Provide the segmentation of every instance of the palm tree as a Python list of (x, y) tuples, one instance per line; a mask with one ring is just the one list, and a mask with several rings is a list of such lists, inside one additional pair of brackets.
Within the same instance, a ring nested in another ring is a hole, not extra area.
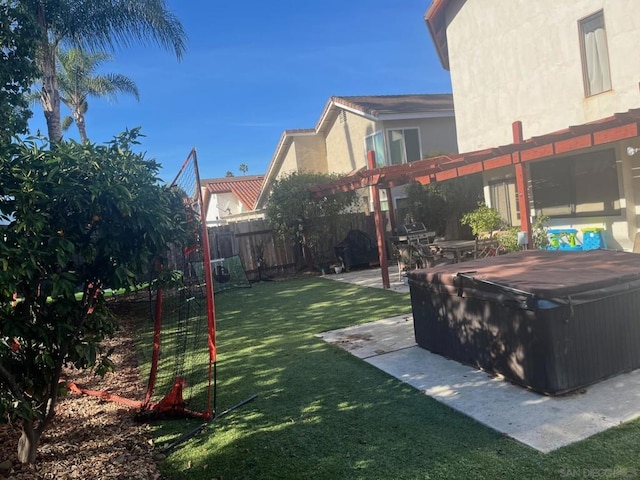
[(186, 36), (182, 25), (175, 15), (167, 9), (166, 0), (23, 0), (24, 6), (29, 9), (39, 28), (38, 37), (38, 50), (36, 61), (40, 70), (42, 82), (41, 98), (50, 141), (57, 144), (62, 137), (60, 114), (60, 99), (56, 70), (56, 55), (62, 46), (69, 45), (89, 51), (105, 50), (112, 51), (117, 47), (126, 47), (134, 43), (145, 44), (154, 43), (168, 50), (173, 50), (177, 58), (181, 59), (185, 49)]
[[(20, 0), (19, 4), (36, 23), (36, 63), (39, 69), (42, 83), (41, 98), (50, 142), (54, 145), (60, 142), (62, 135), (60, 112), (60, 96), (58, 87), (56, 67), (56, 54), (65, 46), (71, 46), (90, 51), (112, 51), (117, 47), (126, 47), (134, 43), (146, 44), (153, 43), (174, 52), (177, 58), (181, 59), (185, 49), (186, 36), (182, 25), (175, 15), (167, 9), (166, 0)], [(34, 462), (38, 441), (50, 418), (38, 423), (34, 420), (23, 420), (21, 437), (19, 443), (19, 459), (23, 462)]]
[(86, 130), (85, 117), (88, 107), (87, 97), (91, 96), (115, 98), (117, 93), (129, 93), (139, 99), (139, 93), (134, 81), (125, 75), (117, 74), (110, 74), (96, 75), (96, 71), (105, 61), (112, 60), (112, 56), (104, 52), (88, 53), (76, 48), (66, 51), (62, 51), (57, 54), (58, 64), (57, 79), (61, 102), (71, 110), (71, 115), (62, 119), (62, 129), (67, 130), (71, 124), (75, 122), (83, 143), (88, 141)]

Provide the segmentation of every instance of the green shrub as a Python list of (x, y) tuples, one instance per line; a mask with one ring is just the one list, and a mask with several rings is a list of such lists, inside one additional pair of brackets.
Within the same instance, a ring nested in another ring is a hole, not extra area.
[(462, 225), (468, 225), (471, 229), (473, 234), (477, 237), (486, 233), (491, 236), (494, 231), (500, 229), (501, 225), (504, 223), (497, 210), (488, 206), (483, 202), (478, 202), (478, 207), (474, 210), (463, 215), (460, 221)]

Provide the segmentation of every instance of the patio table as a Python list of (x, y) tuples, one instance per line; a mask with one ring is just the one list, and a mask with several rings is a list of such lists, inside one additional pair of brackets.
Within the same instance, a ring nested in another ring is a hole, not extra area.
[(474, 252), (475, 250), (476, 244), (475, 240), (446, 240), (442, 241), (438, 241), (432, 244), (431, 245), (439, 250), (442, 254), (452, 253), (454, 257), (454, 261), (457, 263), (462, 261), (465, 253)]

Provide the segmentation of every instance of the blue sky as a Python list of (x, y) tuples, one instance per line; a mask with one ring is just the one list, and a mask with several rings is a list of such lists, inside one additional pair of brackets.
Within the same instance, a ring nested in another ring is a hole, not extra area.
[[(297, 0), (220, 2), (208, 0), (169, 0), (168, 4), (183, 24), (188, 37), (186, 54), (180, 63), (172, 54), (152, 45), (116, 50), (114, 61), (105, 64), (103, 71), (127, 75), (135, 81), (140, 92), (140, 101), (122, 95), (115, 103), (90, 98), (86, 120), (88, 136), (92, 142), (104, 143), (126, 128), (141, 127), (145, 136), (140, 149), (163, 164), (161, 175), (165, 181), (171, 181), (192, 147), (196, 146), (202, 178), (223, 177), (228, 170), (240, 176), (239, 166), (243, 163), (249, 167), (248, 174), (265, 174), (283, 130), (314, 127), (328, 99), (332, 96), (452, 92), (448, 72), (442, 68), (423, 18), (431, 0), (328, 0), (309, 2)], [(30, 128), (46, 130), (41, 109), (36, 106)], [(78, 138), (73, 126), (64, 136)]]

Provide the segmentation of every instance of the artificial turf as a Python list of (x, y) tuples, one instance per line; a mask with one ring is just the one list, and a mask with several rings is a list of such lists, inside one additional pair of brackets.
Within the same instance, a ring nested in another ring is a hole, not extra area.
[[(407, 385), (315, 336), (322, 332), (411, 312), (409, 295), (334, 282), (317, 277), (276, 282), (263, 282), (251, 288), (225, 292), (215, 297), (218, 329), (217, 402), (219, 412), (257, 393), (258, 399), (211, 423), (202, 433), (174, 449), (160, 465), (163, 475), (169, 479), (535, 479), (576, 478), (640, 478), (640, 421), (631, 422), (546, 455), (516, 442), (439, 403)], [(163, 445), (198, 424), (193, 421), (168, 421), (155, 425), (156, 444)]]

